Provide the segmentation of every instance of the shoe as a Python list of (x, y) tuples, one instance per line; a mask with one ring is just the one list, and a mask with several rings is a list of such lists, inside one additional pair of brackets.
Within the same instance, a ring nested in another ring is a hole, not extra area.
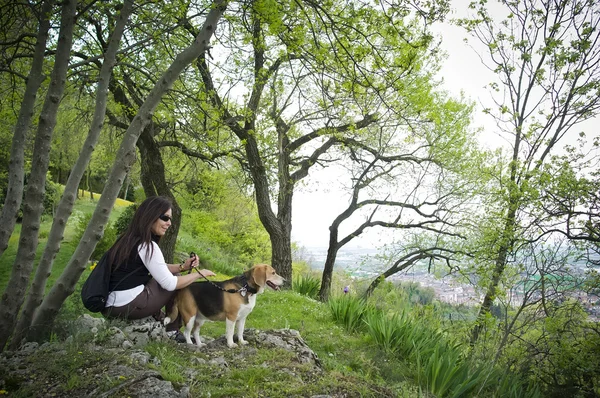
[[(173, 340), (177, 342), (178, 343), (187, 343), (186, 339), (184, 335), (181, 331), (177, 330), (178, 331), (167, 332), (167, 334), (171, 340)], [(195, 339), (191, 336), (192, 343), (195, 344)]]
[(178, 343), (186, 343), (186, 341), (185, 337), (182, 332), (178, 331), (173, 331), (167, 333), (170, 339), (175, 341)]

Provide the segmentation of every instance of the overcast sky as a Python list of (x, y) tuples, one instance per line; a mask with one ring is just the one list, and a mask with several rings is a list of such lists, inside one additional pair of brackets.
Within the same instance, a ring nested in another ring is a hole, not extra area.
[[(336, 216), (348, 205), (348, 195), (341, 189), (342, 179), (339, 170), (332, 169), (311, 174), (307, 179), (308, 183), (294, 193), (292, 239), (304, 246), (309, 247), (320, 246), (325, 248), (328, 244), (329, 234), (328, 227)], [(493, 74), (484, 67), (474, 50), (462, 40), (467, 36), (463, 29), (447, 23), (434, 26), (434, 32), (443, 38), (442, 47), (447, 55), (440, 74), (444, 80), (444, 89), (455, 96), (459, 96), (462, 90), (465, 96), (478, 104), (474, 119), (474, 126), (480, 126), (489, 123), (481, 111), (480, 101), (487, 101), (488, 96), (484, 86), (492, 80)], [(378, 228), (364, 233), (360, 238), (354, 240), (349, 246), (372, 247), (389, 240), (390, 232)], [(453, 11), (450, 18), (465, 17), (469, 0), (453, 0)], [(488, 126), (485, 141), (494, 145), (500, 145), (498, 138)]]

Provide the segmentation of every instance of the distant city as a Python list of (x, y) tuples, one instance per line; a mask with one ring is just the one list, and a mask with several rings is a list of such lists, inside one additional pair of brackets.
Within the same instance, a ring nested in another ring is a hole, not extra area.
[[(443, 278), (438, 278), (427, 272), (427, 268), (417, 266), (389, 277), (388, 280), (392, 281), (415, 282), (424, 287), (429, 287), (433, 289), (438, 300), (452, 304), (461, 304), (469, 306), (479, 305), (483, 299), (483, 295), (477, 292), (472, 285), (461, 283), (451, 275)], [(378, 252), (375, 248), (343, 248), (338, 253), (336, 260), (336, 268), (341, 268), (356, 278), (373, 279), (385, 271), (384, 265), (375, 258)], [(592, 319), (596, 321), (600, 320), (600, 296), (581, 291), (572, 294), (571, 297), (581, 303)], [(323, 270), (328, 248), (321, 247), (306, 247), (309, 265), (314, 269)], [(509, 300), (511, 305), (517, 306), (523, 301), (523, 292), (517, 290), (511, 293)]]

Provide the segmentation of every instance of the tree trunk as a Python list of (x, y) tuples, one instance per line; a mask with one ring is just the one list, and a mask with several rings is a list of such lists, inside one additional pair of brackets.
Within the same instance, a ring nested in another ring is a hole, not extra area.
[(292, 265), (291, 242), (291, 229), (290, 229), (280, 234), (270, 235), (270, 238), (272, 246), (272, 265), (285, 280), (284, 286), (290, 287), (292, 279), (292, 270), (291, 263)]
[[(31, 286), (22, 312), (14, 334), (16, 336), (25, 336), (27, 330), (30, 326), (33, 318), (35, 309), (41, 304), (46, 284), (53, 265), (54, 259), (60, 248), (61, 242), (64, 236), (64, 231), (74, 205), (79, 183), (89, 163), (90, 159), (98, 140), (104, 121), (108, 95), (108, 85), (113, 67), (115, 63), (116, 55), (122, 35), (133, 7), (133, 0), (126, 0), (123, 7), (108, 46), (100, 73), (96, 97), (95, 113), (85, 142), (77, 160), (71, 171), (62, 196), (59, 202), (49, 235), (47, 243), (37, 268), (34, 280)], [(10, 348), (16, 349), (20, 342), (18, 338), (13, 338)]]
[(127, 130), (116, 156), (115, 162), (112, 168), (104, 189), (88, 226), (73, 256), (57, 281), (43, 301), (35, 315), (29, 337), (34, 340), (41, 340), (48, 336), (55, 318), (64, 301), (74, 290), (75, 286), (85, 267), (90, 256), (101, 237), (106, 224), (124, 180), (135, 160), (135, 145), (141, 133), (151, 120), (152, 115), (161, 98), (172, 86), (183, 70), (209, 48), (209, 41), (215, 30), (218, 22), (227, 7), (227, 0), (216, 0), (210, 10), (199, 34), (191, 45), (179, 54), (151, 91)]
[[(53, 132), (56, 122), (58, 109), (64, 89), (73, 38), (73, 30), (75, 22), (77, 0), (66, 0), (62, 5), (61, 23), (54, 65), (50, 85), (40, 116), (34, 147), (31, 172), (29, 177), (24, 200), (23, 222), (19, 244), (10, 280), (2, 297), (0, 308), (0, 352), (4, 349), (15, 327), (15, 321), (25, 297), (25, 293), (28, 286), (37, 247), (41, 215), (43, 211), (43, 199), (45, 188), (46, 176), (49, 164), (49, 155)], [(14, 338), (20, 339), (21, 335)]]
[(24, 95), (13, 135), (8, 173), (8, 185), (5, 200), (0, 217), (0, 258), (8, 246), (8, 242), (16, 224), (17, 216), (22, 202), (24, 186), (24, 149), (26, 136), (34, 110), (37, 92), (44, 79), (43, 70), (43, 64), (52, 10), (54, 1), (48, 0), (43, 3), (41, 10), (41, 19), (39, 25), (37, 39), (30, 71), (28, 76)]
[(352, 234), (342, 239), (342, 242), (339, 241), (339, 227), (343, 221), (350, 217), (357, 208), (358, 194), (360, 189), (357, 184), (353, 190), (353, 194), (350, 202), (347, 208), (340, 214), (336, 217), (329, 228), (330, 232), (328, 251), (324, 267), (319, 295), (319, 300), (325, 302), (329, 299), (331, 288), (333, 271), (338, 251), (342, 247), (352, 239), (360, 234), (362, 227), (360, 227), (355, 231), (356, 235)]
[[(272, 253), (271, 264), (280, 276), (286, 279), (284, 286), (290, 287), (292, 279), (291, 240), (291, 204), (293, 190), (282, 190), (280, 185), (278, 204), (278, 212), (277, 217), (272, 210), (269, 189), (269, 185), (264, 164), (262, 162), (256, 140), (252, 135), (236, 133), (240, 139), (245, 140), (245, 149), (250, 171), (254, 185), (259, 219), (269, 234), (272, 247)], [(289, 181), (289, 174), (281, 174), (281, 165), (280, 167), (279, 181)]]
[(160, 246), (167, 263), (173, 263), (177, 237), (181, 222), (182, 211), (166, 181), (165, 174), (165, 169), (160, 150), (153, 137), (154, 128), (151, 125), (143, 131), (137, 144), (140, 151), (141, 173), (141, 180), (146, 196), (151, 196), (158, 195), (170, 198), (173, 204), (172, 213), (173, 213), (172, 224), (160, 241)]
[[(148, 197), (159, 195), (169, 197), (173, 204), (172, 210), (173, 214), (172, 225), (161, 239), (160, 246), (167, 262), (172, 263), (174, 259), (175, 247), (181, 220), (181, 210), (165, 178), (164, 164), (162, 160), (162, 156), (159, 148), (154, 140), (158, 128), (152, 120), (141, 134), (140, 138), (137, 142), (137, 146), (140, 152), (140, 161), (141, 167), (140, 178), (145, 196)], [(134, 116), (133, 110), (134, 108), (122, 87), (116, 84), (112, 84), (110, 88), (116, 101), (123, 106), (126, 111), (127, 116), (132, 120)]]
[(322, 302), (327, 302), (329, 298), (331, 289), (332, 281), (332, 276), (334, 268), (336, 258), (338, 251), (340, 247), (338, 244), (338, 230), (337, 226), (332, 225), (330, 228), (330, 234), (329, 245), (322, 275), (321, 285), (319, 293), (319, 300)]
[(513, 247), (516, 227), (516, 214), (521, 202), (520, 188), (517, 182), (518, 178), (518, 172), (517, 168), (522, 136), (522, 120), (517, 127), (514, 144), (512, 158), (510, 165), (510, 181), (508, 185), (508, 199), (505, 225), (502, 233), (501, 240), (496, 259), (491, 281), (483, 301), (476, 321), (471, 332), (470, 344), (473, 346), (478, 340), (484, 325), (486, 317), (489, 313), (497, 292), (497, 288), (505, 269), (509, 250)]
[(321, 286), (319, 294), (319, 300), (322, 302), (327, 302), (330, 296), (331, 290), (332, 280), (332, 276), (336, 258), (339, 248), (336, 243), (335, 245), (329, 245), (322, 277)]
[(129, 173), (125, 178), (125, 187), (123, 191), (123, 195), (122, 198), (123, 200), (127, 200), (128, 190), (129, 190), (130, 182)]
[(88, 166), (86, 175), (86, 179), (87, 189), (90, 195), (90, 200), (93, 201), (93, 195), (92, 188), (90, 183), (91, 169), (88, 164)]
[(476, 321), (471, 333), (471, 345), (474, 345), (478, 340), (485, 323), (485, 318), (489, 313), (497, 292), (500, 281), (506, 267), (506, 263), (509, 251), (512, 248), (516, 226), (516, 215), (517, 203), (511, 203), (501, 241), (496, 259), (491, 281), (483, 301)]

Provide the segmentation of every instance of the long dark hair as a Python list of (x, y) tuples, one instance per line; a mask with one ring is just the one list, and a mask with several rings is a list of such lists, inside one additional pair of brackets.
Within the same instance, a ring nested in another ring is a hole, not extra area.
[(138, 245), (143, 244), (149, 245), (152, 251), (151, 241), (161, 239), (152, 234), (152, 227), (158, 218), (172, 208), (172, 203), (169, 198), (161, 196), (149, 197), (140, 204), (126, 230), (109, 250), (109, 262), (115, 269), (127, 261), (134, 249), (137, 250)]

